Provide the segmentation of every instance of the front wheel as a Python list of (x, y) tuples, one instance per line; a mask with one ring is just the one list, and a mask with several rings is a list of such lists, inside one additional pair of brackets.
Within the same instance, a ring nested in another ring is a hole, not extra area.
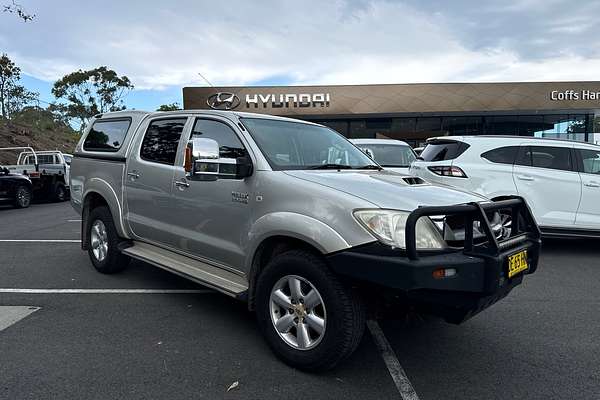
[(348, 287), (342, 284), (336, 276), (330, 271), (322, 258), (307, 251), (294, 250), (276, 256), (268, 265), (258, 279), (256, 294), (256, 306), (258, 323), (268, 343), (277, 356), (288, 364), (300, 369), (314, 371), (331, 369), (354, 352), (362, 337), (365, 325), (365, 317), (364, 306), (356, 294)]
[(94, 267), (101, 273), (109, 274), (122, 271), (129, 264), (129, 258), (121, 253), (118, 248), (119, 238), (110, 211), (107, 207), (103, 206), (92, 209), (89, 217), (88, 232), (89, 242), (88, 253)]

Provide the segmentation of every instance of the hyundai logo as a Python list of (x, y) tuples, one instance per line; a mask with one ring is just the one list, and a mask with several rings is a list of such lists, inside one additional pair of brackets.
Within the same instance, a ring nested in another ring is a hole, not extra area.
[(224, 92), (220, 92), (212, 95), (208, 97), (207, 102), (208, 106), (213, 109), (224, 110), (231, 110), (237, 108), (240, 104), (240, 100), (236, 94)]

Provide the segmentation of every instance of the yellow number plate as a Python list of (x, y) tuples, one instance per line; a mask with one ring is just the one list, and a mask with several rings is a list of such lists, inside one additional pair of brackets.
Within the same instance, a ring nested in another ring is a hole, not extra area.
[(528, 268), (527, 259), (527, 252), (528, 251), (524, 250), (520, 252), (512, 255), (508, 257), (508, 277), (511, 278), (516, 275)]

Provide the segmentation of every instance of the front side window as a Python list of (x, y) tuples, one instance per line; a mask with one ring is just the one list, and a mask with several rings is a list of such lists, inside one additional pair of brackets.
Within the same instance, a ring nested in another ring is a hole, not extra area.
[(347, 169), (374, 168), (379, 168), (368, 156), (338, 133), (326, 127), (298, 122), (258, 118), (242, 118), (243, 123), (274, 170), (326, 169), (331, 168)]
[(465, 152), (470, 146), (466, 143), (454, 140), (435, 140), (429, 142), (419, 157), (428, 162), (453, 160)]
[(409, 167), (412, 162), (416, 159), (416, 157), (412, 149), (408, 146), (377, 144), (357, 144), (357, 146), (363, 150), (368, 150), (372, 154), (375, 161), (384, 167)]
[(178, 144), (186, 122), (188, 118), (172, 118), (168, 119), (153, 120), (149, 125), (143, 140), (140, 151), (140, 157), (144, 160), (169, 165), (174, 165), (177, 153)]
[(590, 174), (600, 174), (600, 150), (580, 149), (575, 150), (579, 153), (583, 164), (583, 168), (582, 172)]
[(83, 149), (87, 151), (110, 152), (115, 152), (119, 150), (122, 144), (131, 123), (131, 119), (122, 119), (118, 120), (97, 120), (92, 126), (83, 144)]
[(246, 156), (247, 154), (246, 150), (238, 137), (231, 127), (224, 123), (215, 120), (205, 119), (197, 119), (194, 125), (191, 136), (193, 138), (207, 138), (215, 140), (219, 146), (219, 154), (220, 158), (233, 159)]

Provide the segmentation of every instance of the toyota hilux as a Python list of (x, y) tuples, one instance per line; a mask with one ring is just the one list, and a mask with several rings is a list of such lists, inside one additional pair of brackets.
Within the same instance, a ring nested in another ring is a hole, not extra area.
[[(163, 113), (124, 111), (95, 116), (76, 148), (71, 168), (71, 203), (82, 216), (82, 245), (99, 273), (115, 273), (125, 268), (131, 258), (139, 259), (246, 302), (257, 318), (259, 327), (274, 353), (287, 363), (301, 369), (315, 371), (334, 367), (356, 349), (363, 333), (367, 316), (393, 315), (412, 309), (444, 318), (448, 322), (461, 323), (504, 297), (537, 268), (541, 236), (524, 199), (510, 196), (494, 201), (459, 190), (428, 184), (419, 178), (388, 172), (336, 131), (316, 124), (285, 118), (228, 111), (189, 110)], [(511, 213), (513, 222), (508, 231), (501, 221), (499, 211)]]

